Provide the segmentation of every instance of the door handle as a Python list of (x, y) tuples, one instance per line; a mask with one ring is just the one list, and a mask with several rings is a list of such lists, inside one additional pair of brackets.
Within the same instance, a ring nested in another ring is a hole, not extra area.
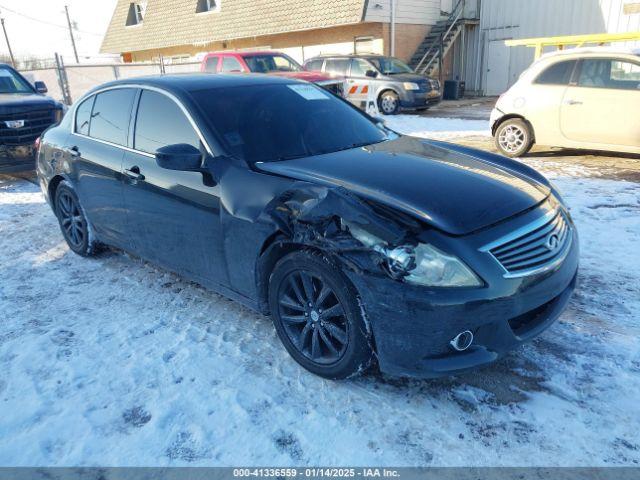
[(144, 175), (140, 173), (140, 169), (138, 166), (134, 166), (129, 169), (125, 169), (124, 172), (126, 176), (133, 180), (138, 181), (142, 181), (146, 178), (145, 177)]
[(74, 157), (79, 157), (82, 155), (81, 154), (78, 147), (77, 146), (73, 146), (65, 149), (66, 153), (70, 156), (76, 158)]
[(570, 106), (577, 105), (582, 105), (583, 103), (583, 102), (575, 100), (567, 100), (566, 103), (568, 105), (572, 105)]

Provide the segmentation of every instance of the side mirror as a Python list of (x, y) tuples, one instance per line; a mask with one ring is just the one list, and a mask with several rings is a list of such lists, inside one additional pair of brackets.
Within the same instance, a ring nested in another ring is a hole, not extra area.
[(48, 89), (44, 81), (36, 81), (34, 84), (34, 86), (37, 92), (43, 94), (44, 94), (48, 92)]
[(163, 147), (157, 150), (155, 155), (157, 164), (162, 168), (181, 171), (201, 171), (202, 167), (202, 162), (203, 156), (199, 149), (189, 144), (176, 144)]
[(376, 71), (372, 70), (367, 70), (365, 73), (366, 76), (370, 78), (375, 78), (379, 75), (378, 74)]

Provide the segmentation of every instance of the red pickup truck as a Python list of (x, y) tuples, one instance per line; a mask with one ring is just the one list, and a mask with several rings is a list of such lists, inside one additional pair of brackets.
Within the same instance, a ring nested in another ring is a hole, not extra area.
[(249, 51), (245, 52), (216, 52), (206, 54), (201, 63), (201, 71), (213, 73), (261, 73), (303, 80), (314, 83), (339, 96), (344, 96), (344, 79), (338, 78), (322, 73), (305, 71), (301, 65), (284, 53), (269, 51)]

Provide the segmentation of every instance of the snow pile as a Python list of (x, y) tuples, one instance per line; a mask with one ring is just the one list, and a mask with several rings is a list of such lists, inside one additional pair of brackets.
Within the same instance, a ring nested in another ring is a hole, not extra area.
[(389, 128), (403, 134), (440, 140), (453, 139), (468, 136), (474, 136), (491, 137), (491, 134), (489, 122), (484, 120), (470, 120), (454, 118), (445, 118), (429, 117), (413, 115), (384, 116), (385, 123)]

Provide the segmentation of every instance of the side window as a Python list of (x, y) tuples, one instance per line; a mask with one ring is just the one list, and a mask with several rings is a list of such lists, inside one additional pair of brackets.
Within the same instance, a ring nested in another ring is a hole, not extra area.
[(612, 84), (617, 85), (613, 88), (631, 89), (636, 90), (640, 89), (640, 64), (623, 61), (613, 61), (611, 71), (611, 80)]
[(325, 71), (337, 75), (346, 75), (347, 70), (350, 60), (348, 59), (326, 59)]
[(355, 77), (365, 77), (368, 70), (373, 70), (373, 68), (366, 60), (360, 59), (353, 59), (351, 63), (351, 71), (350, 76)]
[(91, 114), (95, 99), (95, 96), (92, 96), (80, 104), (76, 110), (75, 127), (75, 132), (79, 134), (85, 135), (89, 135), (89, 130), (91, 118)]
[(148, 153), (153, 154), (161, 147), (176, 144), (188, 144), (200, 149), (199, 138), (184, 113), (174, 101), (165, 95), (152, 91), (144, 90), (141, 95), (137, 115), (134, 139), (134, 149)]
[(111, 142), (120, 145), (127, 145), (128, 132), (131, 113), (131, 109), (135, 95), (135, 89), (127, 88), (121, 88), (107, 91), (96, 95), (89, 128), (89, 135), (94, 138)]
[(604, 59), (587, 59), (582, 61), (582, 66), (578, 84), (583, 87), (616, 89), (627, 90), (640, 90), (640, 65), (622, 60)]
[(222, 72), (228, 72), (226, 73), (235, 72), (242, 72), (243, 69), (240, 63), (236, 58), (232, 57), (223, 57), (222, 62)]
[(305, 69), (309, 71), (322, 71), (322, 67), (323, 65), (324, 59), (317, 59), (309, 61), (305, 65)]
[(570, 61), (564, 61), (556, 63), (550, 66), (539, 75), (534, 83), (549, 85), (569, 85), (574, 68), (576, 64), (575, 59)]
[(216, 73), (217, 71), (218, 66), (219, 62), (219, 57), (217, 56), (211, 56), (213, 57), (208, 57), (205, 62), (205, 71), (207, 72)]

